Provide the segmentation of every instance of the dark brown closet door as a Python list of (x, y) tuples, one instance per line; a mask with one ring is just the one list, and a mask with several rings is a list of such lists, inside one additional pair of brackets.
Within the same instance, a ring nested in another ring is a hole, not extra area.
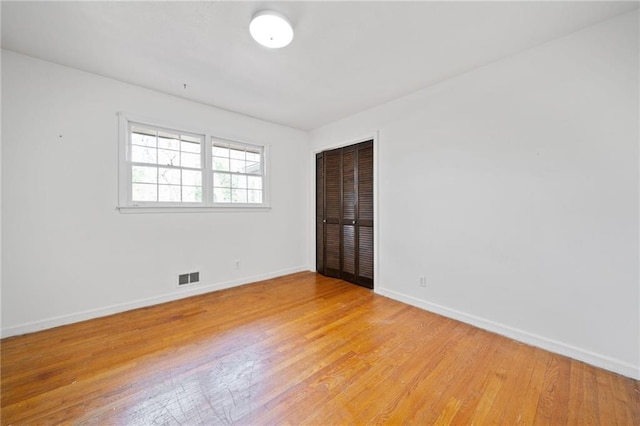
[(324, 152), (316, 155), (316, 268), (318, 272), (328, 276), (337, 277), (373, 289), (373, 141)]
[(316, 255), (316, 271), (324, 275), (324, 228), (323, 224), (324, 216), (324, 153), (316, 154), (316, 253), (320, 253), (323, 255)]
[(324, 274), (328, 276), (341, 278), (341, 230), (342, 190), (341, 185), (342, 169), (341, 165), (342, 161), (342, 151), (338, 149), (336, 150), (328, 151), (324, 153), (324, 192), (325, 198), (323, 223), (324, 227)]
[(373, 142), (369, 141), (358, 145), (357, 167), (358, 171), (358, 187), (357, 220), (358, 252), (357, 256), (358, 262), (357, 276), (356, 279), (357, 283), (369, 288), (373, 288), (373, 262), (374, 258), (373, 251), (374, 244), (373, 221), (374, 217), (373, 176)]
[(356, 225), (357, 190), (356, 183), (356, 150), (355, 146), (350, 146), (342, 149), (342, 214), (341, 218), (342, 240), (342, 278), (348, 281), (355, 282), (356, 278), (356, 262), (357, 258)]

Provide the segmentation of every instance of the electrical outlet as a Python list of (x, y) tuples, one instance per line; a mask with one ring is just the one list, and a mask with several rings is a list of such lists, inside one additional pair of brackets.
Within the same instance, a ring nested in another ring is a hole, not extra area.
[(236, 259), (238, 260), (235, 260), (235, 269), (238, 270), (240, 269), (240, 260)]
[(419, 279), (419, 283), (420, 287), (426, 288), (427, 283), (426, 276), (420, 276)]

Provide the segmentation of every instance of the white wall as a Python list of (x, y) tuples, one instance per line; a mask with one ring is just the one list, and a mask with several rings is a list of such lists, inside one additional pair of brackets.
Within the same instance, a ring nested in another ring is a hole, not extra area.
[[(300, 131), (261, 121), (13, 53), (2, 51), (2, 336), (25, 332), (255, 280), (307, 269), (307, 224), (308, 208), (307, 175), (308, 135)], [(183, 124), (185, 128), (212, 129), (217, 135), (270, 146), (271, 212), (224, 213), (122, 214), (117, 211), (117, 111)], [(177, 289), (177, 274), (200, 270), (201, 284)], [(241, 259), (241, 270), (235, 270), (234, 259)]]
[[(430, 88), (313, 131), (311, 147), (316, 150), (357, 139), (360, 135), (378, 131), (378, 279), (376, 292), (640, 379), (640, 344), (639, 237), (638, 14), (633, 12), (457, 77)], [(427, 275), (427, 289), (418, 286), (418, 276)]]

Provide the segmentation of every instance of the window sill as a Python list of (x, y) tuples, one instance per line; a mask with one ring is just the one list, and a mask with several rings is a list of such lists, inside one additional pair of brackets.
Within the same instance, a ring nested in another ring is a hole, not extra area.
[(264, 212), (272, 210), (270, 206), (246, 206), (227, 205), (223, 206), (163, 206), (119, 206), (115, 208), (122, 214), (137, 214), (160, 213), (209, 213), (232, 212)]

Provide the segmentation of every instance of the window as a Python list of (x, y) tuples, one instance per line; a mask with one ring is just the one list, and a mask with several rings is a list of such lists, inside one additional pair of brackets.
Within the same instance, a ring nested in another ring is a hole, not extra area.
[(132, 203), (141, 202), (202, 203), (202, 136), (192, 135), (179, 132), (175, 132), (132, 123), (130, 127), (131, 167), (131, 199)]
[(165, 211), (173, 209), (181, 211), (192, 209), (214, 209), (219, 207), (252, 208), (267, 207), (265, 153), (265, 147), (222, 139), (205, 132), (196, 132), (149, 124), (148, 120), (134, 120), (121, 114), (120, 147), (120, 211)]
[(263, 182), (262, 149), (257, 147), (252, 147), (213, 140), (212, 147), (213, 181), (213, 197), (214, 203), (244, 203), (261, 204), (263, 199)]

